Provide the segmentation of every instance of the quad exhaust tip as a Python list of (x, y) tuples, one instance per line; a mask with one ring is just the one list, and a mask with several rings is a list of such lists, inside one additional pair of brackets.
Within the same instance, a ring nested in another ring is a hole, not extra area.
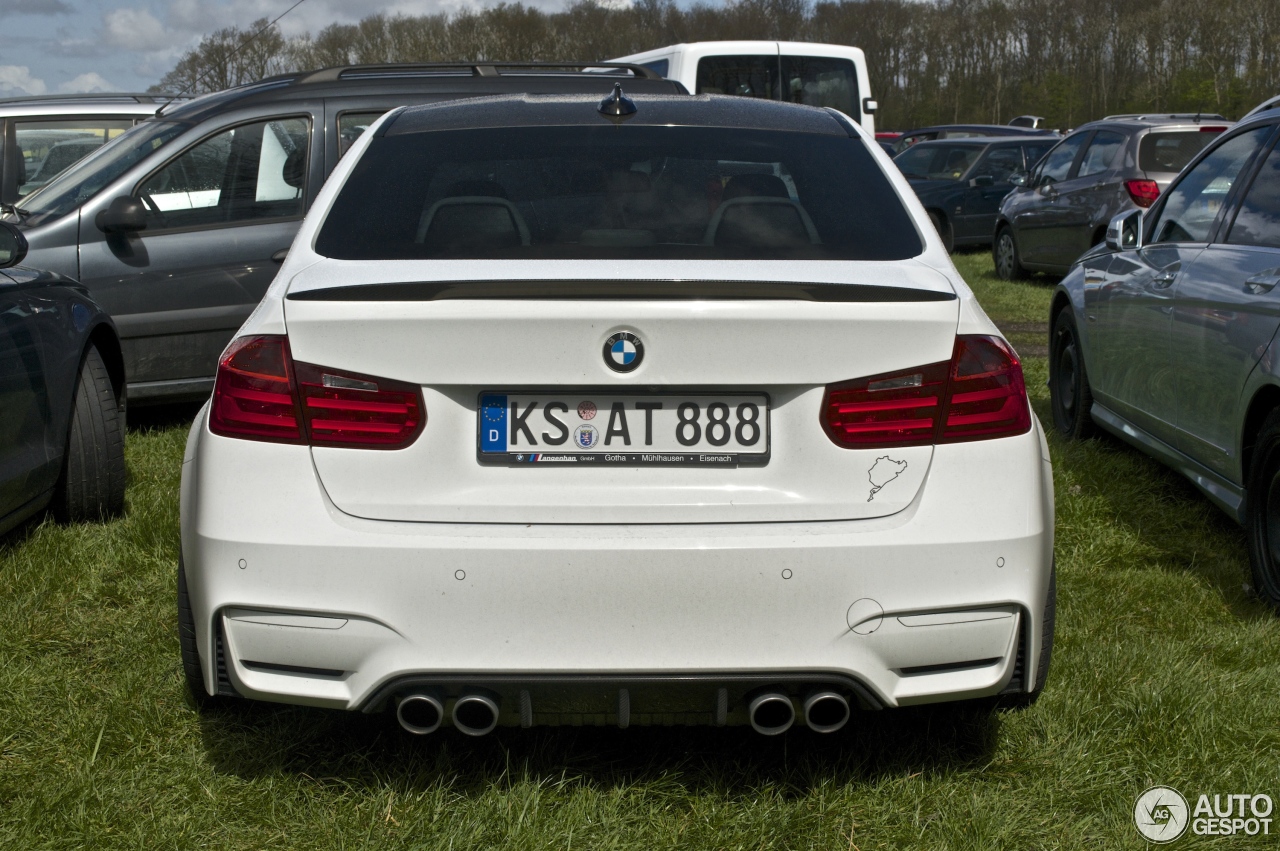
[(845, 697), (833, 691), (815, 691), (807, 696), (803, 704), (806, 724), (812, 730), (819, 733), (833, 733), (844, 727), (850, 719), (850, 707)]
[(460, 696), (455, 702), (452, 712), (453, 726), (464, 734), (472, 736), (483, 736), (493, 731), (497, 725), (499, 714), (499, 706), (495, 699), (483, 694), (474, 693)]
[(439, 729), (444, 717), (443, 705), (437, 697), (427, 694), (409, 694), (399, 699), (396, 708), (396, 717), (402, 728), (408, 732), (417, 735), (427, 735)]
[(748, 707), (748, 714), (751, 726), (758, 733), (769, 736), (779, 735), (786, 732), (795, 722), (795, 708), (790, 698), (785, 694), (778, 692), (766, 692), (758, 695), (751, 700)]

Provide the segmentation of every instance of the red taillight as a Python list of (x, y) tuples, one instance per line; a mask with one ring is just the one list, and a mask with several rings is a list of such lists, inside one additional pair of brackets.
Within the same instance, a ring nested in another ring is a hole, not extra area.
[(219, 361), (209, 418), (209, 429), (218, 435), (288, 443), (304, 443), (298, 412), (287, 336), (259, 336), (235, 339)]
[(270, 335), (235, 339), (219, 363), (209, 420), (210, 431), (225, 436), (285, 443), (372, 448), (401, 448), (414, 442), (425, 420), (425, 410), (418, 386), (293, 362), (286, 336)]
[(388, 448), (408, 445), (415, 439), (423, 422), (421, 392), (417, 386), (361, 375), (340, 372), (299, 362), (297, 372), (307, 430), (312, 445)]
[(1225, 132), (1227, 128), (1226, 126), (1201, 126), (1198, 132), (1218, 133)]
[(1125, 187), (1134, 203), (1141, 208), (1149, 208), (1159, 197), (1160, 190), (1158, 184), (1151, 180), (1135, 180), (1125, 181)]
[(966, 441), (1023, 434), (1030, 429), (1031, 418), (1020, 363), (1004, 341), (994, 337), (967, 335), (957, 337), (951, 361), (829, 386), (823, 404), (823, 426), (835, 444), (851, 448), (886, 448)]

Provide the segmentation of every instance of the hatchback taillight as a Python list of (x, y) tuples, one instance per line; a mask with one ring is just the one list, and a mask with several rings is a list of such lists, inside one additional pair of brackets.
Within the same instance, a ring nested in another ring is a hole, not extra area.
[(210, 430), (218, 435), (273, 442), (361, 448), (401, 448), (414, 442), (426, 419), (420, 388), (414, 385), (293, 361), (286, 336), (266, 335), (236, 339), (223, 355), (218, 368), (209, 420)]
[(1143, 179), (1134, 179), (1125, 182), (1126, 190), (1135, 204), (1142, 208), (1148, 208), (1158, 199), (1160, 191), (1158, 184), (1154, 181)]
[(1031, 428), (1030, 411), (1019, 359), (1000, 338), (975, 335), (957, 336), (952, 360), (828, 386), (823, 403), (823, 426), (834, 443), (850, 448), (887, 448), (967, 441), (1023, 434)]

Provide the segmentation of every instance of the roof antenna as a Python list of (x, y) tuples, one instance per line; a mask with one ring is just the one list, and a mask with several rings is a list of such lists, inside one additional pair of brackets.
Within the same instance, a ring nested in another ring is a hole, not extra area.
[(601, 101), (598, 107), (598, 112), (615, 123), (625, 120), (637, 112), (637, 108), (634, 102), (623, 94), (621, 83), (615, 83), (613, 93)]

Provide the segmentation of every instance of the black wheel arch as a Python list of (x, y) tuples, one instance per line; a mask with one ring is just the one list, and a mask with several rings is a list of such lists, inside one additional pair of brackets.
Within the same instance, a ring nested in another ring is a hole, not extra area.
[(90, 346), (96, 346), (103, 360), (114, 390), (118, 398), (123, 400), (126, 392), (127, 380), (121, 342), (114, 326), (110, 321), (104, 318), (93, 326), (88, 335), (81, 357), (82, 362)]
[(1248, 405), (1242, 425), (1240, 444), (1241, 449), (1242, 479), (1247, 488), (1257, 438), (1263, 425), (1271, 412), (1280, 407), (1280, 387), (1275, 384), (1265, 384), (1256, 390)]

